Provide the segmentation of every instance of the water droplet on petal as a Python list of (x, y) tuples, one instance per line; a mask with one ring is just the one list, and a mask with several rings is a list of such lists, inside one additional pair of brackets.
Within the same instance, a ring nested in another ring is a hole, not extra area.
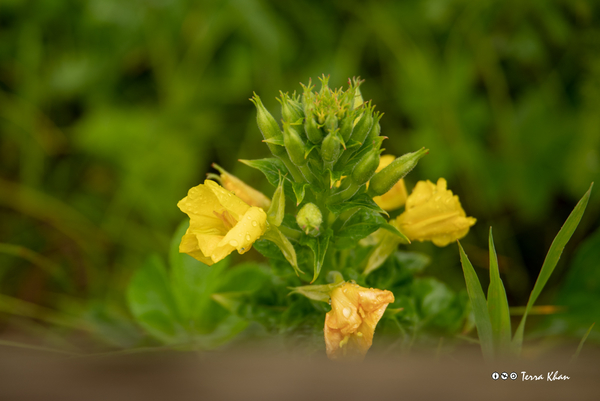
[(250, 235), (247, 234), (245, 237), (246, 241), (250, 241), (251, 239)]
[(255, 227), (258, 225), (257, 221), (252, 221), (252, 225)]
[(231, 246), (236, 247), (238, 246), (238, 242), (235, 240), (231, 240), (229, 243)]
[(351, 317), (350, 316), (352, 311), (351, 310), (349, 307), (347, 307), (343, 309), (342, 312), (345, 318)]

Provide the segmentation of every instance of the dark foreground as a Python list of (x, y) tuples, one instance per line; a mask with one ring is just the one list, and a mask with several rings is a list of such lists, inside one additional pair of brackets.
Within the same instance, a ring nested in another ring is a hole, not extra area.
[[(242, 351), (205, 354), (187, 353), (158, 353), (75, 358), (59, 357), (34, 351), (0, 347), (0, 400), (109, 400), (113, 401), (126, 400), (303, 400), (321, 399), (342, 400), (356, 399), (367, 400), (517, 400), (521, 399), (558, 400), (600, 400), (600, 352), (596, 350), (583, 353), (575, 363), (568, 364), (570, 353), (556, 353), (547, 358), (539, 358), (535, 361), (513, 361), (484, 364), (476, 353), (467, 351), (459, 357), (446, 358), (439, 361), (429, 356), (414, 356), (383, 359), (371, 358), (360, 364), (349, 365), (331, 362), (321, 357), (308, 357), (272, 355), (264, 351)], [(557, 372), (550, 377), (559, 379), (548, 381), (548, 372)], [(515, 371), (518, 377), (513, 381), (509, 375)], [(498, 380), (492, 378), (493, 372), (498, 372)], [(502, 377), (503, 371), (509, 376), (505, 381)]]

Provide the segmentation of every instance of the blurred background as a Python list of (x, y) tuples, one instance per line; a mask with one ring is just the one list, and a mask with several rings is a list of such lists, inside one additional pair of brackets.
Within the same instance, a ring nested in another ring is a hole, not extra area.
[[(256, 125), (254, 107), (249, 100), (254, 90), (278, 119), (278, 91), (301, 91), (299, 84), (326, 74), (335, 88), (346, 84), (349, 77), (358, 76), (366, 80), (360, 90), (385, 114), (381, 122), (387, 153), (398, 155), (426, 146), (431, 151), (407, 178), (409, 189), (419, 180), (445, 177), (468, 213), (479, 221), (462, 242), (485, 286), (487, 282), (487, 234), (492, 225), (511, 307), (525, 304), (550, 243), (573, 208), (600, 172), (600, 3), (582, 0), (483, 1), (451, 0), (389, 1), (304, 1), (232, 0), (228, 1), (128, 0), (47, 1), (1, 0), (0, 5), (0, 339), (26, 338), (63, 347), (126, 347), (138, 344), (141, 336), (126, 306), (124, 292), (131, 275), (151, 253), (166, 254), (172, 233), (185, 216), (175, 206), (189, 188), (202, 182), (214, 161), (270, 196), (273, 190), (261, 175), (236, 161), (269, 156)], [(595, 188), (586, 212), (538, 304), (563, 306), (556, 314), (529, 320), (532, 335), (580, 338), (591, 323), (600, 320), (600, 192)], [(455, 244), (441, 249), (429, 244), (415, 244), (413, 248), (433, 255), (425, 274), (437, 277), (457, 291), (465, 287)], [(597, 328), (589, 340), (600, 341)]]

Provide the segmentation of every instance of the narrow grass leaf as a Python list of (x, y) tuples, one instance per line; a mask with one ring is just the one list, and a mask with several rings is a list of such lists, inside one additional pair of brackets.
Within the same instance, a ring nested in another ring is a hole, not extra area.
[(490, 226), (489, 237), (489, 254), (490, 262), (489, 266), (490, 274), (490, 284), (488, 288), (488, 292), (487, 305), (491, 322), (495, 349), (496, 353), (503, 353), (509, 350), (511, 339), (511, 325), (508, 302), (504, 286), (499, 273), (498, 261), (493, 239), (492, 229)]
[(592, 324), (584, 335), (579, 344), (577, 349), (575, 353), (572, 357), (569, 363), (573, 363), (578, 357), (585, 342), (587, 338), (591, 332), (595, 324), (596, 323), (592, 323)]
[(554, 269), (565, 247), (578, 225), (586, 208), (593, 186), (593, 182), (589, 189), (574, 208), (552, 243), (546, 257), (528, 301), (525, 312), (516, 331), (513, 341), (514, 352), (519, 355), (521, 351), (526, 320), (529, 312), (543, 289)]
[(494, 354), (493, 341), (493, 333), (490, 318), (484, 293), (476, 273), (472, 265), (459, 242), (457, 241), (459, 248), (461, 261), (468, 293), (473, 309), (474, 317), (483, 354), (485, 359), (489, 360), (493, 359)]

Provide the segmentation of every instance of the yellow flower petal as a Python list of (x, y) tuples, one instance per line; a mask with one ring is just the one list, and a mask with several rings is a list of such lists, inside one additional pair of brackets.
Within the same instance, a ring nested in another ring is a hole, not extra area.
[(263, 209), (256, 207), (251, 207), (244, 215), (235, 227), (232, 228), (222, 240), (218, 246), (232, 245), (241, 254), (247, 252), (255, 241), (263, 234), (266, 229), (266, 214)]
[(186, 253), (208, 265), (218, 262), (237, 249), (239, 253), (247, 252), (253, 244), (266, 231), (266, 214), (261, 208), (251, 207), (234, 195), (210, 180), (206, 180), (204, 184), (190, 189), (188, 196), (180, 201), (178, 205), (190, 218), (190, 225), (180, 244), (180, 252)]
[(205, 184), (213, 193), (222, 207), (233, 213), (239, 222), (240, 217), (244, 215), (246, 211), (251, 207), (239, 198), (219, 185), (215, 182), (210, 180), (205, 180)]
[(426, 181), (419, 181), (406, 202), (406, 210), (396, 219), (400, 229), (409, 239), (422, 241), (429, 240), (438, 246), (445, 246), (452, 242), (465, 236), (468, 232), (470, 227), (475, 224), (476, 219), (472, 217), (467, 217), (460, 203), (459, 198), (447, 189), (446, 179), (440, 178), (436, 184)]
[(352, 283), (346, 283), (331, 292), (331, 311), (327, 313), (325, 321), (324, 334), (326, 345), (327, 354), (330, 359), (362, 359), (371, 346), (376, 325), (383, 315), (388, 304), (394, 301), (394, 296), (390, 291), (364, 288)]
[(190, 234), (188, 229), (188, 233), (183, 236), (179, 249), (179, 253), (186, 253), (198, 260), (210, 266), (214, 263), (211, 258), (204, 255), (204, 254), (200, 249), (196, 235)]

